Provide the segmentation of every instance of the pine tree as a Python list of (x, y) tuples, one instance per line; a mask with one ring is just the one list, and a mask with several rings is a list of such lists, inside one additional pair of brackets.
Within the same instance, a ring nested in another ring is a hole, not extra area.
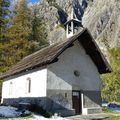
[(13, 17), (12, 24), (9, 29), (8, 34), (8, 41), (2, 45), (0, 47), (0, 51), (3, 57), (2, 56), (2, 60), (0, 60), (1, 68), (0, 68), (2, 72), (4, 72), (6, 71), (17, 62), (21, 60), (25, 56), (30, 54), (36, 50), (36, 47), (33, 41), (30, 40), (30, 36), (32, 31), (31, 26), (30, 18), (29, 13), (29, 9), (27, 8), (27, 4), (26, 0), (21, 0), (16, 8), (15, 12), (15, 16)]
[(32, 39), (38, 43), (40, 48), (45, 46), (48, 45), (47, 34), (45, 27), (45, 23), (43, 22), (42, 17), (41, 19), (39, 15), (38, 17), (39, 13), (37, 8), (36, 6), (33, 10), (33, 14), (32, 25)]
[[(14, 14), (13, 18), (10, 24), (9, 23), (9, 27), (7, 35), (7, 41), (5, 42), (1, 42), (0, 47), (0, 72), (5, 72), (12, 66), (22, 59), (25, 56), (30, 54), (44, 46), (48, 45), (47, 38), (46, 30), (45, 29), (45, 25), (41, 18), (37, 16), (38, 13), (36, 9), (34, 10), (34, 14), (32, 20), (31, 17), (31, 11), (28, 9), (26, 0), (20, 0), (15, 7)], [(39, 45), (39, 46), (35, 43), (37, 42)]]
[(13, 63), (13, 64), (17, 61), (18, 61), (25, 56), (35, 51), (36, 47), (35, 49), (35, 44), (30, 40), (30, 36), (32, 31), (31, 26), (29, 9), (28, 9), (26, 0), (21, 0), (19, 3), (18, 9), (16, 10), (16, 14), (17, 13), (13, 19), (13, 23), (12, 26), (9, 31), (10, 35), (9, 33), (10, 44), (12, 48), (11, 48), (12, 50), (11, 55), (13, 55), (16, 50), (16, 58)]
[(0, 43), (5, 40), (6, 36), (5, 35), (8, 21), (7, 15), (8, 17), (10, 10), (9, 12), (10, 1), (8, 0), (0, 0)]
[(5, 51), (4, 50), (5, 46), (4, 46), (7, 41), (7, 33), (6, 35), (8, 27), (7, 26), (9, 21), (9, 17), (10, 11), (9, 12), (10, 1), (8, 0), (0, 0), (0, 73), (3, 71), (5, 71), (3, 70), (7, 68), (4, 68), (5, 63), (4, 65), (5, 57), (6, 57), (4, 53)]

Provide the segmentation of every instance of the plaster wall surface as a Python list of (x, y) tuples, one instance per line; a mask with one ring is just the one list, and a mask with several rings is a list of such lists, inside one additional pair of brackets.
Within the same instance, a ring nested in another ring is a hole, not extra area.
[[(73, 115), (74, 113), (72, 96), (72, 90), (76, 90), (81, 91), (82, 94), (83, 92), (83, 96), (81, 101), (82, 107), (82, 114), (84, 114), (84, 111), (87, 115), (88, 114), (88, 110), (87, 108), (95, 107), (94, 109), (98, 107), (100, 108), (101, 99), (100, 95), (96, 95), (99, 93), (100, 93), (100, 87), (101, 85), (100, 76), (97, 68), (91, 59), (86, 53), (83, 47), (82, 47), (78, 41), (76, 43), (75, 41), (73, 46), (68, 48), (58, 57), (58, 61), (54, 63), (47, 66), (47, 95), (53, 102), (52, 102), (48, 104), (52, 107), (49, 109), (53, 109), (56, 111), (61, 109), (62, 112), (64, 108), (66, 112), (68, 114), (70, 109)], [(79, 75), (77, 76), (73, 73), (76, 71), (77, 71)], [(93, 97), (94, 94), (97, 97)], [(89, 93), (91, 94), (86, 94)], [(56, 103), (55, 105), (53, 104)]]
[[(78, 41), (74, 43), (74, 46), (70, 47), (63, 52), (58, 58), (59, 59), (58, 62), (51, 64), (48, 66), (47, 67), (48, 71), (47, 74), (47, 89), (50, 90), (56, 89), (57, 90), (72, 90), (95, 91), (100, 91), (101, 82), (100, 79), (99, 73), (96, 66), (95, 65), (91, 59), (86, 53), (82, 46), (81, 47), (80, 43), (77, 43)], [(79, 76), (75, 76), (74, 73), (74, 71), (78, 71), (79, 72)]]
[[(46, 89), (47, 73), (47, 69), (38, 69), (37, 71), (33, 71), (25, 74), (22, 74), (18, 76), (12, 78), (8, 78), (7, 80), (3, 82), (2, 95), (2, 99), (9, 98), (17, 98), (22, 97), (20, 98), (25, 97), (23, 98), (28, 97), (46, 97)], [(28, 92), (28, 80), (27, 82), (28, 77), (31, 81), (30, 86), (30, 92)]]

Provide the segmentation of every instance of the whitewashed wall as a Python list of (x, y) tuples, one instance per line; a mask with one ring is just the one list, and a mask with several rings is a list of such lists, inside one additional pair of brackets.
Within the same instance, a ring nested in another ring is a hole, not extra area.
[[(78, 43), (76, 42), (74, 46), (67, 49), (59, 56), (59, 61), (55, 63), (48, 66), (48, 81), (47, 88), (50, 89), (67, 90), (87, 90), (96, 91), (100, 91), (100, 84), (101, 86), (100, 76), (96, 66), (95, 65), (91, 59), (85, 52), (85, 51), (82, 46)], [(74, 70), (78, 70), (80, 74), (79, 78), (78, 76), (77, 78), (74, 74)]]
[[(44, 69), (40, 70), (40, 69), (37, 71), (33, 71), (30, 73), (26, 73), (28, 74), (23, 75), (13, 78), (10, 79), (10, 77), (7, 81), (3, 82), (2, 94), (2, 98), (12, 98), (27, 97), (45, 97), (46, 95), (46, 89), (47, 73), (47, 69)], [(27, 91), (26, 83), (28, 76), (31, 80), (31, 91), (29, 94)], [(12, 81), (12, 86), (10, 86), (10, 84)]]
[[(48, 66), (47, 79), (47, 90), (50, 91), (51, 91), (51, 93), (49, 92), (47, 93), (51, 94), (52, 98), (55, 98), (56, 103), (61, 103), (64, 107), (71, 109), (73, 107), (72, 104), (72, 90), (89, 91), (90, 91), (94, 94), (96, 91), (96, 94), (100, 92), (101, 83), (100, 78), (100, 76), (97, 68), (91, 59), (86, 53), (84, 49), (79, 43), (75, 42), (74, 46), (67, 49), (60, 55), (58, 59), (59, 59), (58, 62), (55, 63)], [(86, 108), (85, 109), (84, 102), (84, 94), (81, 94), (82, 108), (82, 114), (88, 114), (88, 107), (92, 109), (91, 106), (91, 104), (95, 106), (94, 109), (99, 108), (101, 108), (100, 107), (96, 101), (98, 100), (96, 99), (100, 99), (100, 96), (98, 96), (98, 98), (91, 97), (93, 98), (93, 102), (90, 98), (86, 98), (89, 99), (89, 106)], [(79, 77), (77, 77), (73, 74), (75, 70), (79, 71), (80, 74)], [(67, 93), (67, 97), (65, 97), (65, 93)], [(67, 99), (68, 103), (64, 100)], [(68, 107), (65, 106), (70, 106)], [(59, 96), (60, 94), (61, 96)], [(62, 95), (63, 97), (61, 97)], [(62, 98), (62, 100), (60, 99)]]

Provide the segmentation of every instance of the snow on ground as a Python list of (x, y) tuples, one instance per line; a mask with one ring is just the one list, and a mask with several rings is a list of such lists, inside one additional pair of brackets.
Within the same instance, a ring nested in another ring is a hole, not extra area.
[[(15, 118), (15, 120), (25, 120), (22, 118), (18, 118), (16, 117), (20, 117), (21, 114), (22, 113), (16, 110), (18, 109), (10, 106), (0, 106), (0, 118)], [(32, 116), (33, 114), (33, 118), (24, 119), (27, 120), (68, 120), (62, 117), (57, 116), (55, 115), (50, 118), (46, 118), (42, 116), (38, 115), (37, 115), (33, 113)]]
[(55, 116), (54, 118), (54, 116), (51, 118), (46, 118), (42, 116), (37, 115), (33, 115), (34, 119), (32, 120), (69, 120), (62, 117)]
[(12, 117), (16, 117), (20, 116), (20, 112), (15, 111), (18, 109), (13, 107), (7, 106), (0, 106), (0, 117), (8, 117), (8, 118)]

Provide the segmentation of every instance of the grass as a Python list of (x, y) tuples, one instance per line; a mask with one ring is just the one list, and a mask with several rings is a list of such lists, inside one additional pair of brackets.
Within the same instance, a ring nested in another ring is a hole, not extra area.
[(113, 117), (104, 119), (102, 120), (120, 120), (120, 117)]
[[(114, 111), (110, 109), (106, 108), (108, 107), (103, 107), (102, 109), (104, 113), (113, 114), (120, 114), (120, 112), (118, 111)], [(112, 117), (103, 119), (101, 120), (120, 120), (120, 116), (116, 117)]]
[(120, 112), (118, 111), (113, 110), (106, 108), (108, 107), (103, 107), (102, 110), (104, 113), (113, 114), (120, 114)]

